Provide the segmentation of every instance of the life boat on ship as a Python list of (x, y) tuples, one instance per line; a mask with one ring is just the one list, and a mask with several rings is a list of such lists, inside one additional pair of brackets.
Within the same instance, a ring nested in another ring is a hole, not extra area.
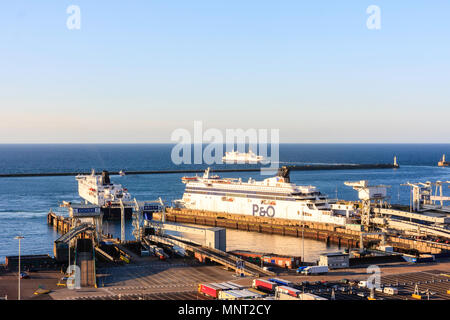
[(194, 181), (198, 180), (198, 177), (197, 176), (191, 177), (185, 176), (181, 178), (182, 182)]

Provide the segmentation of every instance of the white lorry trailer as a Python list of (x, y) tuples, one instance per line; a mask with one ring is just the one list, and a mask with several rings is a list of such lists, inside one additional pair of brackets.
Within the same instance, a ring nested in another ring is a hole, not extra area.
[(329, 269), (328, 266), (309, 266), (307, 267), (300, 272), (305, 275), (310, 275), (323, 274), (328, 273)]

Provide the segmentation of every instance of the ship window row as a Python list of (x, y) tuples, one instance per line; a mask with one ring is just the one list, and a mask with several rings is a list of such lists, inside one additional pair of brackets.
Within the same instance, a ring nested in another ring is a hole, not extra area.
[(258, 199), (274, 200), (287, 201), (296, 201), (297, 199), (290, 197), (292, 198), (286, 197), (278, 197), (262, 195), (245, 194), (241, 194), (229, 193), (222, 192), (202, 191), (186, 190), (187, 193), (195, 194), (212, 195), (220, 196), (233, 197), (249, 198)]
[[(199, 194), (211, 195), (226, 196), (231, 197), (231, 196), (248, 198), (265, 199), (275, 200), (296, 201), (305, 201), (307, 200), (316, 201), (316, 197), (301, 197), (303, 198), (295, 197), (279, 197), (269, 195), (264, 193), (260, 195), (256, 194), (251, 194), (243, 192), (241, 193), (218, 192), (209, 190), (205, 191), (201, 191), (189, 188), (186, 188), (185, 192)], [(233, 190), (237, 192), (239, 191)], [(326, 200), (325, 198), (322, 200)]]
[[(298, 198), (302, 198), (302, 200), (313, 199), (315, 199), (316, 194), (321, 194), (319, 193), (286, 193), (266, 192), (262, 191), (240, 190), (232, 190), (233, 192), (238, 193), (247, 194), (258, 195), (279, 196), (291, 197), (294, 196)], [(227, 193), (231, 191), (228, 189), (226, 189), (206, 188), (196, 187), (186, 187), (186, 190), (204, 191), (223, 192)]]
[(308, 193), (300, 192), (296, 192), (291, 194), (294, 196), (320, 196), (322, 195), (321, 192), (312, 192)]

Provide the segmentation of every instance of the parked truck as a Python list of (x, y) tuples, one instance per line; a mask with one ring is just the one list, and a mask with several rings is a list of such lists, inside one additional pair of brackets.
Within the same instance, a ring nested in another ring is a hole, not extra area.
[(278, 286), (276, 289), (276, 294), (280, 294), (281, 293), (290, 295), (294, 297), (298, 297), (298, 296), (301, 292), (301, 291), (291, 287), (287, 286)]
[(209, 296), (214, 298), (218, 298), (219, 292), (222, 291), (222, 288), (216, 284), (199, 284), (198, 287), (198, 292)]
[(266, 280), (260, 279), (254, 279), (253, 282), (252, 287), (256, 289), (271, 292), (273, 292), (277, 286), (278, 285), (274, 282)]
[(302, 274), (307, 275), (312, 275), (323, 274), (328, 273), (329, 269), (328, 266), (309, 266), (307, 267), (301, 271)]

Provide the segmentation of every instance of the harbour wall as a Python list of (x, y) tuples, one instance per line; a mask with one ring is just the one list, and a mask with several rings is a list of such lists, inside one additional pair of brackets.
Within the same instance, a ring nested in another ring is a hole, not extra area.
[[(395, 169), (400, 167), (394, 164), (338, 164), (336, 165), (306, 165), (286, 166), (292, 171), (302, 171), (325, 170), (358, 170), (381, 169)], [(92, 172), (48, 172), (46, 173), (6, 173), (0, 174), (0, 178), (9, 178), (32, 177), (48, 177), (67, 176), (88, 175)], [(158, 174), (172, 174), (195, 173), (203, 173), (205, 169), (200, 169), (198, 170), (162, 170), (140, 171), (126, 171), (125, 175), (135, 175)], [(259, 168), (246, 168), (224, 169), (213, 169), (211, 170), (217, 173), (224, 172), (249, 172), (270, 171), (275, 170), (268, 168), (263, 167)], [(112, 171), (111, 170), (110, 175), (118, 175), (121, 173)]]
[[(343, 226), (339, 226), (331, 224), (274, 218), (260, 217), (244, 215), (205, 211), (173, 208), (166, 208), (165, 219), (172, 222), (193, 224), (227, 228), (246, 231), (297, 237), (304, 237), (308, 239), (316, 240), (336, 244), (342, 248), (357, 248), (360, 246), (361, 234), (364, 232), (347, 229)], [(386, 245), (390, 245), (394, 247), (396, 251), (407, 253), (426, 253), (439, 254), (450, 250), (450, 245), (441, 243), (432, 243), (424, 241), (410, 239), (406, 239), (395, 236), (388, 235), (386, 238)], [(381, 243), (382, 239), (382, 235), (371, 234), (363, 236), (363, 244), (365, 248)], [(161, 219), (161, 214), (157, 213), (152, 216), (156, 219)]]

